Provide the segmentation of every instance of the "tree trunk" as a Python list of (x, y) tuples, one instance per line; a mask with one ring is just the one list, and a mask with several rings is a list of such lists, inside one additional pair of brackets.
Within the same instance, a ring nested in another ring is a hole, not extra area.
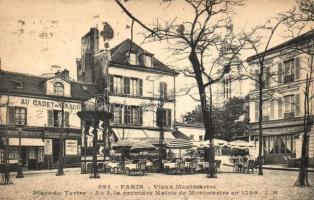
[(199, 94), (201, 105), (201, 109), (202, 111), (205, 130), (205, 136), (204, 140), (208, 140), (210, 141), (209, 152), (209, 159), (208, 161), (210, 166), (209, 169), (209, 175), (208, 177), (212, 178), (216, 177), (215, 171), (213, 166), (214, 164), (214, 149), (213, 141), (214, 135), (212, 123), (212, 117), (210, 114), (210, 110), (206, 107), (208, 106), (207, 104), (205, 88), (202, 76), (201, 67), (201, 66), (196, 54), (195, 49), (192, 49), (190, 55), (189, 54), (189, 59), (193, 67), (194, 72), (196, 81), (198, 86)]
[(263, 146), (263, 136), (262, 131), (263, 115), (263, 111), (262, 107), (263, 103), (263, 87), (265, 83), (263, 81), (263, 75), (264, 67), (262, 64), (261, 67), (260, 73), (258, 78), (259, 78), (258, 82), (259, 88), (259, 124), (259, 147), (258, 164), (259, 169), (258, 170), (258, 175), (263, 175), (262, 164), (263, 158), (262, 160)]
[(311, 124), (309, 104), (310, 100), (309, 99), (309, 88), (311, 82), (307, 74), (306, 83), (304, 105), (304, 117), (303, 121), (304, 125), (304, 134), (302, 142), (302, 149), (301, 160), (298, 179), (295, 184), (295, 186), (305, 187), (309, 187), (310, 185), (308, 179), (308, 133), (310, 130)]

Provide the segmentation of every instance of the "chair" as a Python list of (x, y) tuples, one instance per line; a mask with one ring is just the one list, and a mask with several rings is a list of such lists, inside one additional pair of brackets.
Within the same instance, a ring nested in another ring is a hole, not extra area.
[(184, 174), (185, 172), (185, 162), (183, 161), (179, 162), (178, 161), (176, 168), (176, 174)]
[(248, 174), (250, 171), (251, 169), (253, 174), (254, 173), (255, 165), (255, 161), (254, 160), (250, 160), (249, 159), (248, 164), (246, 168)]
[(217, 174), (218, 170), (218, 168), (220, 172), (221, 160), (215, 160), (214, 167), (215, 165), (215, 171)]
[(138, 173), (142, 173), (142, 175), (147, 175), (146, 164), (147, 163), (143, 161), (143, 162), (138, 163)]
[(283, 166), (284, 168), (288, 168), (289, 164), (289, 160), (287, 156), (283, 156)]
[(196, 160), (192, 161), (191, 161), (188, 166), (189, 167), (185, 167), (185, 172), (188, 173), (194, 174), (195, 173), (198, 166), (198, 164)]
[(154, 173), (158, 172), (159, 168), (160, 168), (160, 164), (159, 160), (153, 160), (153, 166), (151, 168), (152, 172), (156, 172)]
[(104, 163), (98, 163), (97, 166), (99, 172), (105, 172)]

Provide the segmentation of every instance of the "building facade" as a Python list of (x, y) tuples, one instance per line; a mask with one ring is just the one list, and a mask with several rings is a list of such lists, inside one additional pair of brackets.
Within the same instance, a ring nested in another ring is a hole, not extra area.
[[(305, 109), (304, 105), (305, 93), (305, 83), (306, 77), (310, 75), (312, 69), (313, 74), (313, 56), (305, 52), (313, 52), (314, 31), (310, 31), (302, 35), (270, 49), (266, 52), (264, 77), (265, 83), (263, 86), (263, 127), (263, 151), (265, 158), (265, 162), (272, 163), (280, 163), (284, 162), (284, 157), (301, 158), (301, 153), (302, 141), (304, 133), (304, 123), (303, 118)], [(250, 118), (252, 134), (251, 139), (257, 141), (258, 139), (258, 118), (259, 114), (258, 89), (258, 84), (256, 84), (256, 88), (251, 91), (250, 96)], [(313, 164), (314, 150), (314, 139), (313, 120), (312, 120), (309, 134), (309, 143), (308, 150), (311, 161)], [(255, 55), (248, 58), (247, 60), (251, 68), (252, 74), (259, 74), (258, 56)], [(314, 112), (314, 101), (312, 97), (314, 93), (313, 88), (313, 80), (311, 80), (310, 93), (310, 115), (313, 116)]]
[[(19, 133), (17, 129), (21, 128), (21, 155), (22, 165), (30, 169), (55, 168), (59, 158), (59, 153), (62, 152), (65, 162), (65, 166), (78, 166), (80, 162), (81, 126), (81, 122), (76, 113), (81, 110), (82, 102), (90, 98), (95, 93), (93, 84), (80, 83), (70, 80), (69, 75), (69, 71), (65, 70), (45, 77), (5, 71), (0, 71), (0, 133), (3, 146), (9, 144), (9, 162), (13, 164), (18, 162)], [(60, 139), (61, 135), (63, 139), (63, 151), (60, 151)], [(4, 155), (3, 147), (1, 150), (1, 161), (3, 161)], [(6, 142), (8, 137), (8, 143)]]
[[(81, 58), (77, 59), (77, 70), (78, 80), (96, 85), (100, 85), (101, 79), (99, 75), (100, 68), (96, 60), (104, 54), (107, 54), (109, 62), (108, 65), (108, 71), (109, 77), (108, 82), (109, 100), (112, 116), (110, 120), (110, 127), (115, 136), (118, 140), (125, 139), (136, 139), (152, 141), (158, 141), (160, 131), (157, 125), (156, 112), (161, 103), (166, 111), (163, 116), (164, 138), (169, 139), (174, 138), (171, 132), (171, 127), (175, 117), (175, 77), (179, 74), (161, 62), (151, 53), (145, 50), (135, 43), (128, 39), (109, 50), (99, 50), (99, 32), (97, 28), (91, 28), (89, 32), (82, 38), (82, 49)], [(91, 147), (87, 141), (84, 146)]]

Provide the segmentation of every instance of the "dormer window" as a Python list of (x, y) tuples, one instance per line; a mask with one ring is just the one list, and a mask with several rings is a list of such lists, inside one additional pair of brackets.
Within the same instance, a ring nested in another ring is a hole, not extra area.
[(22, 82), (20, 81), (11, 81), (15, 86), (17, 88), (23, 88)]
[(152, 67), (152, 56), (150, 55), (144, 55), (144, 66), (148, 67)]
[(136, 53), (132, 53), (132, 51), (129, 55), (129, 64), (133, 65), (137, 65), (137, 57)]
[(54, 83), (54, 94), (60, 96), (64, 96), (64, 85), (62, 83), (58, 82)]

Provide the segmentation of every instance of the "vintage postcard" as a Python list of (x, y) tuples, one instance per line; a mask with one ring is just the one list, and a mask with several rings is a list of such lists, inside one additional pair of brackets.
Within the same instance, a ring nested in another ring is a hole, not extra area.
[(66, 199), (155, 200), (171, 199), (186, 200), (212, 199), (307, 200), (314, 198), (314, 0), (79, 0), (0, 0), (0, 200)]

